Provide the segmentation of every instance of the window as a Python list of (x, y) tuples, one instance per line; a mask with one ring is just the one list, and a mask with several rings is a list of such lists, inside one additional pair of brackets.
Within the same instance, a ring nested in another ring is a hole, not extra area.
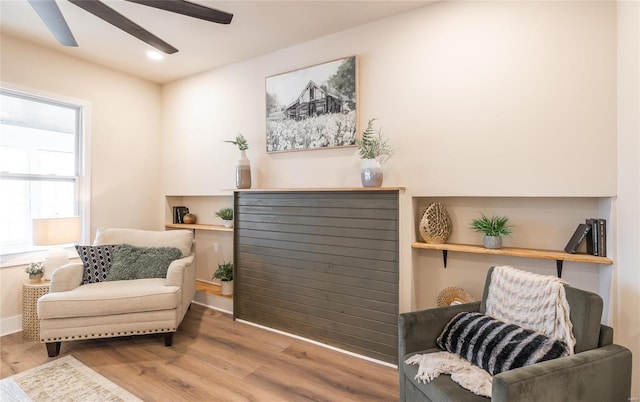
[(7, 256), (43, 249), (32, 245), (32, 218), (81, 215), (83, 211), (79, 201), (83, 192), (81, 188), (81, 151), (83, 106), (8, 90), (0, 88), (0, 195), (0, 254), (4, 260)]

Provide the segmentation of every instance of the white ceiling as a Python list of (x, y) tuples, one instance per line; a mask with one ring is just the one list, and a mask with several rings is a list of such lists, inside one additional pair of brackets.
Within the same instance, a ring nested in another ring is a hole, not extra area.
[(59, 45), (26, 0), (0, 0), (0, 31), (68, 54), (159, 83), (164, 83), (224, 65), (252, 58), (389, 16), (415, 9), (433, 1), (327, 1), (248, 1), (238, 0), (232, 1), (192, 0), (200, 4), (235, 14), (230, 25), (216, 24), (120, 0), (103, 0), (106, 4), (180, 50), (177, 54), (167, 55), (159, 62), (154, 62), (146, 58), (146, 53), (151, 47), (144, 43), (65, 0), (56, 0), (79, 45), (76, 49)]

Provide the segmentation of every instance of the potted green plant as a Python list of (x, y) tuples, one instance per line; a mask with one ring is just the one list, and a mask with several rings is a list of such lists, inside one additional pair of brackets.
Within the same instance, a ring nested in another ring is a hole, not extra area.
[(251, 188), (251, 175), (250, 162), (246, 155), (246, 151), (249, 147), (247, 141), (241, 133), (239, 133), (234, 140), (223, 141), (237, 146), (241, 153), (241, 156), (237, 163), (236, 168), (236, 188), (241, 189)]
[(36, 263), (31, 263), (25, 268), (25, 272), (29, 275), (29, 279), (31, 283), (39, 283), (44, 275), (44, 262), (34, 262)]
[(393, 150), (387, 140), (383, 138), (381, 127), (376, 133), (373, 126), (373, 122), (377, 119), (369, 119), (367, 127), (363, 132), (361, 137), (356, 142), (357, 148), (362, 161), (361, 179), (363, 187), (381, 187), (383, 180), (383, 174), (381, 165), (393, 155)]
[(229, 295), (233, 294), (233, 270), (234, 266), (232, 262), (224, 262), (222, 263), (218, 263), (218, 267), (212, 276), (212, 279), (217, 279), (221, 281), (221, 295)]
[(480, 218), (472, 220), (471, 227), (474, 231), (484, 233), (483, 238), (483, 247), (490, 249), (498, 249), (502, 247), (502, 236), (510, 236), (512, 232), (511, 230), (512, 226), (507, 225), (509, 218), (505, 216), (493, 216), (489, 218), (482, 213)]
[(225, 227), (229, 228), (233, 227), (234, 212), (232, 208), (222, 208), (216, 212), (216, 216), (220, 217), (223, 221)]

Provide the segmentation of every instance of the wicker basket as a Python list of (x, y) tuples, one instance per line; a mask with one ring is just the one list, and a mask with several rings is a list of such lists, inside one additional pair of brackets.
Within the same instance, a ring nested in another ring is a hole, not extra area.
[(437, 298), (437, 307), (444, 307), (456, 304), (463, 304), (472, 302), (474, 300), (470, 294), (463, 289), (459, 287), (447, 287), (440, 292)]

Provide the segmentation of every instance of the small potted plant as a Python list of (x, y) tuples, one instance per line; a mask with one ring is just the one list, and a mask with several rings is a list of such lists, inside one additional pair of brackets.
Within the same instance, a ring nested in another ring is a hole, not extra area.
[(383, 180), (383, 174), (381, 164), (383, 163), (393, 155), (393, 150), (387, 140), (383, 139), (381, 127), (376, 133), (373, 127), (373, 123), (375, 119), (370, 119), (366, 128), (363, 132), (361, 138), (356, 141), (356, 143), (362, 162), (361, 179), (363, 187), (381, 187)]
[(224, 262), (222, 263), (218, 263), (218, 267), (212, 276), (212, 279), (217, 279), (221, 281), (221, 295), (229, 295), (233, 294), (233, 270), (234, 266), (232, 262)]
[(222, 208), (216, 212), (216, 216), (220, 217), (223, 221), (225, 227), (229, 228), (233, 227), (234, 212), (232, 208)]
[(237, 163), (236, 168), (236, 187), (239, 189), (244, 189), (251, 188), (251, 175), (250, 162), (246, 155), (246, 151), (249, 147), (247, 141), (242, 134), (239, 133), (234, 140), (223, 141), (230, 144), (236, 145), (241, 152), (241, 156)]
[(475, 219), (472, 220), (471, 228), (475, 231), (484, 233), (483, 238), (483, 247), (490, 249), (498, 249), (502, 247), (502, 236), (510, 236), (512, 232), (511, 230), (512, 226), (508, 226), (507, 223), (509, 218), (505, 216), (493, 216), (489, 218), (482, 214), (481, 218)]
[(25, 273), (29, 274), (29, 279), (31, 283), (39, 283), (44, 275), (44, 262), (35, 262), (29, 264), (25, 269)]

